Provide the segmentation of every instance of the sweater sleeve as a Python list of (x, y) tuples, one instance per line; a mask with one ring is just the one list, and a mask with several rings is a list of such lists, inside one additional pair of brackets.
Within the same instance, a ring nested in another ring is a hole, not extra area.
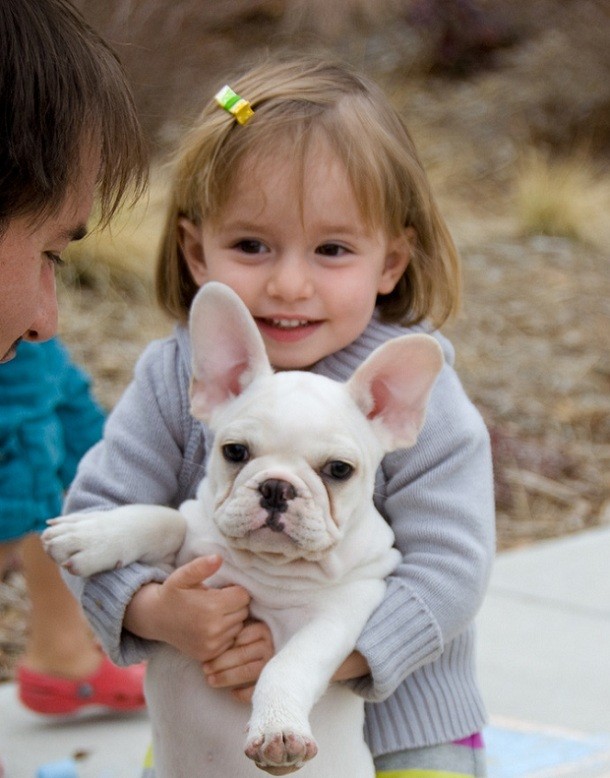
[[(138, 363), (133, 381), (108, 418), (103, 439), (82, 460), (64, 505), (64, 513), (93, 510), (107, 510), (129, 503), (155, 504), (176, 507), (184, 499), (179, 481), (183, 461), (186, 435), (185, 420), (189, 420), (187, 388), (188, 380), (174, 341), (170, 339), (149, 345)], [(151, 644), (122, 629), (124, 611), (137, 590), (148, 582), (165, 580), (166, 574), (161, 569), (136, 563), (121, 570), (106, 572), (85, 580), (66, 575), (67, 583), (80, 601), (86, 614), (112, 660), (120, 664), (135, 663), (147, 657)]]
[(351, 683), (352, 687), (369, 701), (380, 701), (390, 696), (402, 681), (417, 668), (437, 659), (450, 641), (469, 627), (484, 597), (495, 550), (495, 520), (491, 456), (488, 433), (481, 417), (467, 398), (453, 369), (445, 365), (433, 391), (424, 428), (415, 447), (389, 454), (382, 463), (381, 495), (377, 506), (392, 526), (403, 560), (389, 579), (385, 598), (370, 619), (355, 648), (368, 660), (371, 675)]

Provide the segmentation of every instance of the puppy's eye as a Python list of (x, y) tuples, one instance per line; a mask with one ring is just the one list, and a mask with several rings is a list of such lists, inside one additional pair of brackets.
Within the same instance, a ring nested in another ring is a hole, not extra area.
[(336, 480), (346, 480), (351, 477), (354, 471), (354, 467), (350, 464), (346, 462), (338, 460), (334, 460), (327, 463), (322, 470), (323, 474), (331, 477)]
[(225, 459), (232, 463), (243, 463), (247, 462), (250, 456), (249, 450), (246, 445), (234, 443), (222, 445), (222, 452)]

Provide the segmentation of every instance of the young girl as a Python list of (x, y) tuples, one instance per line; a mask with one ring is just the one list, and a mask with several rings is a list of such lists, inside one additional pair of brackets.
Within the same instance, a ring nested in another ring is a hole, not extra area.
[[(459, 270), (455, 248), (434, 202), (425, 175), (404, 124), (377, 87), (345, 66), (318, 60), (298, 59), (262, 64), (231, 85), (249, 106), (224, 94), (206, 106), (179, 150), (157, 277), (158, 299), (178, 323), (172, 338), (151, 344), (139, 361), (133, 381), (107, 423), (105, 438), (85, 459), (64, 508), (68, 512), (143, 502), (176, 506), (193, 495), (205, 468), (206, 430), (189, 415), (189, 341), (185, 324), (195, 291), (209, 280), (225, 282), (239, 294), (259, 325), (271, 362), (278, 369), (304, 369), (344, 381), (376, 346), (407, 331), (430, 331), (458, 308)], [(486, 718), (475, 677), (473, 620), (483, 598), (494, 552), (494, 514), (490, 449), (483, 421), (466, 397), (452, 366), (451, 345), (436, 332), (448, 362), (434, 388), (425, 426), (415, 448), (387, 455), (378, 474), (375, 503), (393, 529), (404, 560), (388, 580), (387, 594), (335, 679), (347, 681), (367, 699), (366, 734), (380, 776), (435, 775), (482, 776), (485, 772), (480, 730)], [(138, 564), (91, 578), (82, 588), (81, 603), (115, 662), (130, 663), (146, 658), (153, 640), (165, 641), (201, 661), (209, 683), (234, 689), (251, 686), (271, 651), (266, 627), (248, 622), (248, 593), (238, 587), (209, 591), (201, 582), (221, 564), (218, 558), (198, 558), (166, 579), (160, 570)]]

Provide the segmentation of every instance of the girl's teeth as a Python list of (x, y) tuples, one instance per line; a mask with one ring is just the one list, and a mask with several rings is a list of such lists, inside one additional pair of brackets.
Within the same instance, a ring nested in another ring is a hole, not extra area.
[(297, 320), (277, 320), (273, 319), (272, 322), (274, 326), (281, 328), (289, 329), (303, 326), (308, 322)]

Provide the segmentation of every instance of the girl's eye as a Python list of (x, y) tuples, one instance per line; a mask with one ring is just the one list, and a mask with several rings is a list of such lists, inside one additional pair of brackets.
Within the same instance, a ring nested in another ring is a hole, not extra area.
[(333, 243), (327, 243), (319, 246), (316, 250), (317, 253), (323, 256), (330, 257), (339, 257), (343, 256), (347, 253), (347, 249), (343, 246)]
[(226, 461), (233, 463), (246, 463), (250, 457), (250, 453), (248, 448), (246, 445), (235, 443), (222, 445), (222, 453)]
[(45, 252), (46, 257), (56, 266), (62, 266), (64, 263), (64, 261), (59, 254), (52, 252)]
[(261, 241), (254, 239), (244, 239), (239, 241), (235, 244), (235, 248), (244, 253), (249, 254), (259, 254), (264, 252), (268, 249)]

